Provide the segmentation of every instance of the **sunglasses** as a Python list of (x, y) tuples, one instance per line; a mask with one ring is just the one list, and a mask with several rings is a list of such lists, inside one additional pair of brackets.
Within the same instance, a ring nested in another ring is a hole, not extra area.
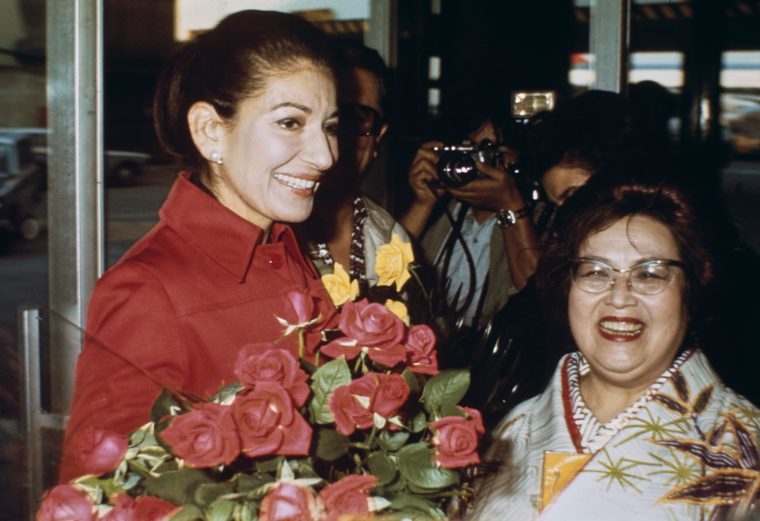
[(383, 116), (376, 110), (366, 105), (355, 103), (348, 103), (339, 107), (339, 124), (340, 132), (350, 135), (360, 137), (379, 136), (385, 122)]

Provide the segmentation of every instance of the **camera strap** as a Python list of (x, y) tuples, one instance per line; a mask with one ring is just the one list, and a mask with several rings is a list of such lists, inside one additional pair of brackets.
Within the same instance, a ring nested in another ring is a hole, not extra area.
[(459, 242), (464, 253), (468, 268), (470, 281), (465, 299), (461, 306), (457, 306), (458, 297), (462, 287), (456, 288), (454, 298), (451, 299), (451, 307), (456, 314), (464, 313), (469, 307), (474, 297), (477, 281), (474, 261), (471, 253), (461, 232), (462, 225), (464, 221), (466, 214), (470, 207), (465, 203), (459, 203), (459, 208), (455, 219), (447, 205), (443, 210), (451, 226), (451, 230), (446, 239), (436, 262), (436, 266), (442, 261), (441, 274), (441, 278), (449, 291), (450, 289), (451, 280), (448, 276), (451, 259), (456, 243)]

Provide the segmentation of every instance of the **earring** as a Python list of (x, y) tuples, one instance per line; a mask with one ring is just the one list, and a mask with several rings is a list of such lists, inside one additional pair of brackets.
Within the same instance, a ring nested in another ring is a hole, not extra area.
[(213, 163), (218, 164), (216, 165), (221, 165), (223, 164), (223, 160), (221, 154), (219, 150), (213, 150), (210, 154), (209, 160)]

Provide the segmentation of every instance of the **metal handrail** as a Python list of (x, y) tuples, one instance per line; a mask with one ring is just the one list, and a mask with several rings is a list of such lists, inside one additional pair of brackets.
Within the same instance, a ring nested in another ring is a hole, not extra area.
[(23, 307), (19, 309), (19, 345), (22, 374), (21, 397), (21, 417), (22, 427), (25, 438), (26, 518), (32, 521), (44, 489), (44, 466), (42, 429), (63, 429), (66, 416), (45, 411), (42, 406), (41, 363), (41, 336), (40, 331), (41, 313), (39, 308)]

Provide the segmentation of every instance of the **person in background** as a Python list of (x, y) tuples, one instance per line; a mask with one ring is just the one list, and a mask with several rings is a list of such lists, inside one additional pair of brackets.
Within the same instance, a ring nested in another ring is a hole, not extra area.
[(437, 273), (437, 285), (452, 312), (445, 320), (456, 323), (456, 327), (483, 328), (508, 299), (522, 288), (534, 271), (540, 250), (538, 240), (531, 222), (531, 211), (519, 191), (516, 181), (508, 172), (508, 164), (516, 159), (518, 150), (503, 145), (503, 129), (488, 117), (468, 136), (468, 140), (477, 145), (487, 140), (499, 146), (500, 164), (477, 163), (478, 177), (463, 186), (455, 187), (441, 183), (436, 169), (441, 153), (435, 149), (445, 146), (441, 141), (427, 141), (418, 150), (409, 169), (408, 177), (414, 200), (400, 220), (411, 236), (416, 238), (424, 261)]
[(281, 339), (283, 328), (277, 317), (296, 324), (320, 316), (325, 327), (336, 323), (335, 310), (311, 263), (302, 255), (288, 223), (302, 222), (311, 214), (315, 192), (336, 159), (338, 122), (332, 49), (325, 35), (301, 18), (283, 13), (249, 10), (231, 14), (211, 30), (185, 45), (167, 64), (158, 83), (154, 106), (155, 128), (164, 147), (181, 161), (184, 170), (178, 177), (160, 212), (160, 221), (99, 279), (89, 304), (85, 344), (78, 361), (71, 414), (66, 427), (60, 479), (66, 481), (88, 472), (79, 459), (92, 439), (92, 429), (104, 429), (126, 434), (149, 421), (152, 404), (164, 387), (184, 396), (208, 397), (237, 379), (232, 369), (241, 347), (260, 342), (308, 358), (319, 339), (308, 335), (304, 353), (299, 352), (298, 342), (291, 336)]
[[(597, 177), (623, 179), (623, 173), (635, 169), (637, 177), (657, 178), (664, 166), (655, 161), (645, 169), (636, 169), (632, 166), (651, 156), (642, 155), (649, 138), (633, 124), (627, 100), (617, 93), (591, 90), (564, 101), (552, 111), (536, 114), (527, 125), (520, 161), (522, 170), (540, 181), (544, 194), (536, 213), (543, 216), (543, 227), (536, 225), (536, 233), (543, 243), (553, 234), (553, 222), (556, 212), (578, 189)], [(468, 403), (483, 410), (485, 424), (492, 424), (519, 402), (540, 392), (545, 387), (559, 357), (564, 354), (548, 337), (553, 329), (546, 326), (532, 277), (523, 289), (498, 310), (478, 344), (471, 348), (470, 359), (473, 375), (485, 384), (471, 389)]]
[(476, 521), (502, 518), (543, 521), (577, 519), (666, 520), (738, 520), (760, 508), (755, 478), (743, 478), (758, 471), (758, 408), (723, 384), (698, 346), (703, 317), (705, 290), (712, 277), (711, 256), (700, 217), (684, 191), (665, 184), (634, 183), (584, 186), (568, 201), (537, 272), (538, 287), (552, 311), (551, 327), (557, 329), (573, 352), (562, 357), (546, 390), (514, 408), (495, 430), (485, 466), (497, 471), (482, 483), (470, 520)]
[(388, 71), (378, 52), (358, 42), (337, 39), (334, 43), (338, 65), (338, 99), (340, 118), (339, 159), (326, 177), (316, 198), (314, 210), (310, 218), (296, 229), (303, 248), (322, 274), (333, 272), (335, 263), (339, 263), (348, 273), (350, 277), (364, 286), (374, 286), (378, 279), (375, 270), (375, 255), (378, 248), (384, 244), (390, 243), (394, 234), (405, 242), (411, 242), (406, 231), (378, 204), (360, 192), (360, 185), (367, 170), (378, 154), (378, 147), (390, 128), (386, 120)]

